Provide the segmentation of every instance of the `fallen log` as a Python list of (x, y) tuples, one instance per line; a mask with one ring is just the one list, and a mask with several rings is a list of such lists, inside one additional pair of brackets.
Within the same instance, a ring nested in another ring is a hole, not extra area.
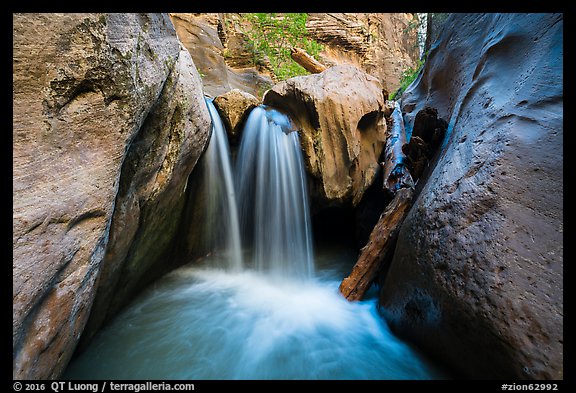
[(410, 142), (403, 146), (403, 151), (407, 157), (406, 164), (412, 176), (415, 181), (421, 178), (433, 159), (444, 138), (448, 125), (444, 119), (438, 117), (438, 110), (427, 106), (416, 114)]
[(391, 113), (392, 125), (385, 147), (385, 160), (382, 164), (384, 176), (383, 187), (390, 195), (394, 195), (398, 190), (404, 187), (414, 188), (414, 182), (407, 166), (406, 155), (403, 150), (403, 147), (406, 143), (406, 137), (404, 124), (400, 107), (398, 102), (396, 102), (394, 111)]
[(326, 66), (319, 62), (305, 51), (299, 48), (293, 47), (291, 50), (291, 58), (309, 72), (314, 74), (324, 72), (327, 68)]
[[(371, 233), (367, 244), (362, 249), (360, 255), (349, 276), (344, 279), (338, 289), (348, 301), (361, 300), (381, 271), (384, 275), (387, 265), (391, 260), (394, 252), (399, 229), (412, 204), (415, 188), (413, 179), (419, 179), (440, 145), (446, 131), (447, 123), (442, 119), (437, 119), (437, 111), (433, 108), (426, 108), (423, 114), (419, 113), (421, 122), (415, 124), (410, 144), (406, 144), (405, 130), (399, 105), (396, 101), (394, 110), (391, 115), (392, 125), (385, 149), (384, 176), (384, 189), (394, 196), (392, 200), (385, 209)], [(427, 139), (425, 141), (419, 135)]]
[(352, 301), (361, 300), (368, 289), (376, 277), (380, 267), (381, 261), (385, 260), (388, 254), (394, 251), (396, 241), (400, 226), (409, 210), (411, 206), (414, 191), (413, 188), (400, 188), (395, 195), (380, 217), (370, 236), (368, 243), (362, 248), (361, 253), (349, 276), (344, 279), (340, 285), (339, 290), (347, 300)]
[(399, 104), (396, 101), (394, 109), (391, 115), (392, 125), (386, 142), (384, 163), (382, 163), (384, 175), (383, 187), (393, 198), (385, 209), (371, 233), (368, 242), (362, 249), (360, 255), (349, 276), (344, 279), (338, 289), (348, 301), (361, 300), (377, 276), (383, 261), (388, 260), (394, 251), (399, 228), (411, 206), (414, 190), (414, 182), (407, 166), (407, 157), (403, 150), (406, 143), (405, 129)]

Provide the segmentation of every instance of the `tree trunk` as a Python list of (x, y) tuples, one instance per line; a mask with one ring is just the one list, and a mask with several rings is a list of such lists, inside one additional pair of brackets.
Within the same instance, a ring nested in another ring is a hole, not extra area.
[(401, 188), (395, 195), (393, 199), (382, 214), (370, 235), (369, 241), (363, 249), (350, 275), (342, 281), (339, 289), (346, 299), (350, 301), (354, 301), (361, 300), (368, 289), (376, 277), (382, 261), (394, 250), (400, 226), (411, 205), (413, 194), (413, 188)]
[(414, 188), (414, 182), (410, 173), (406, 165), (406, 156), (403, 151), (403, 147), (406, 143), (405, 129), (401, 111), (399, 104), (396, 101), (394, 110), (392, 113), (392, 126), (386, 142), (385, 151), (385, 160), (381, 165), (383, 166), (384, 178), (383, 187), (390, 195), (394, 195), (398, 190), (404, 187)]
[(382, 164), (384, 171), (384, 177), (383, 188), (390, 194), (394, 196), (392, 200), (385, 209), (372, 231), (368, 242), (362, 250), (360, 255), (349, 276), (342, 281), (339, 290), (350, 301), (361, 300), (382, 267), (383, 262), (390, 259), (395, 247), (398, 230), (411, 205), (414, 191), (414, 183), (406, 164), (407, 157), (403, 151), (403, 147), (406, 143), (405, 130), (400, 105), (396, 102), (395, 107), (391, 115), (392, 123), (385, 148), (385, 160)]
[(385, 148), (384, 177), (384, 188), (395, 197), (385, 209), (372, 231), (368, 242), (362, 250), (360, 255), (349, 276), (342, 281), (339, 290), (348, 301), (361, 300), (372, 283), (380, 272), (384, 272), (392, 258), (399, 229), (411, 206), (414, 195), (414, 182), (407, 164), (412, 163), (413, 173), (417, 180), (442, 141), (447, 125), (446, 121), (437, 118), (437, 111), (433, 108), (426, 108), (417, 114), (418, 123), (415, 119), (415, 125), (410, 144), (406, 144), (405, 129), (399, 105), (396, 101), (394, 110), (391, 115), (392, 124)]
[(291, 50), (291, 58), (304, 68), (309, 72), (314, 74), (323, 72), (328, 68), (319, 62), (302, 49), (293, 47)]

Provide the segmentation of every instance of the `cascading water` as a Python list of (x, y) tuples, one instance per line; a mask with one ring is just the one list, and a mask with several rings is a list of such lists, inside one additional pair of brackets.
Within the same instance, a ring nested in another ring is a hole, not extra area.
[[(235, 251), (205, 258), (203, 262), (181, 267), (160, 279), (96, 336), (88, 348), (71, 362), (63, 378), (76, 379), (426, 379), (443, 377), (412, 349), (393, 335), (377, 311), (375, 297), (359, 302), (347, 302), (338, 291), (339, 283), (356, 258), (356, 252), (337, 246), (331, 250), (317, 250), (314, 263), (305, 181), (297, 132), (285, 132), (288, 119), (275, 110), (261, 106), (254, 109), (247, 120), (236, 164), (236, 185), (244, 249), (248, 250), (244, 269), (228, 268), (242, 266), (240, 260), (221, 265), (213, 263), (223, 258), (234, 258), (239, 241), (235, 236), (218, 232)], [(234, 214), (233, 202), (219, 202), (215, 213)], [(218, 132), (213, 132), (210, 145), (222, 146)], [(233, 183), (222, 170), (212, 177), (224, 176), (225, 185)], [(213, 195), (232, 195), (233, 191), (221, 189)], [(217, 115), (208, 102), (217, 128)], [(217, 160), (208, 159), (209, 165), (218, 166)], [(226, 149), (215, 150), (225, 155)], [(207, 157), (212, 154), (209, 146)]]
[(217, 110), (210, 99), (205, 98), (212, 121), (212, 135), (204, 157), (203, 167), (204, 171), (205, 213), (205, 230), (207, 234), (206, 238), (209, 243), (206, 248), (213, 251), (217, 250), (224, 255), (219, 259), (221, 266), (236, 271), (242, 270), (243, 265), (240, 233), (236, 201), (228, 141), (225, 129)]
[(291, 277), (310, 278), (313, 273), (313, 256), (311, 230), (305, 174), (297, 132), (289, 132), (289, 120), (286, 116), (274, 109), (261, 106), (252, 110), (246, 122), (237, 158), (236, 173), (236, 186), (240, 208), (242, 233), (252, 252), (256, 269), (278, 277)]

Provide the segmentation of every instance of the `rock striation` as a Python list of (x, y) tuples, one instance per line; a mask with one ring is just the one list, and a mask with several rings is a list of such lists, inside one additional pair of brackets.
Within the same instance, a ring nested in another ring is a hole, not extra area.
[(414, 15), (409, 13), (310, 13), (306, 23), (307, 32), (310, 36), (325, 46), (320, 57), (323, 64), (328, 65), (349, 64), (357, 67), (380, 80), (384, 89), (390, 93), (396, 90), (400, 85), (400, 78), (404, 70), (415, 67), (420, 57), (417, 38), (416, 20)]
[[(420, 56), (417, 39), (417, 33), (415, 15), (408, 13), (309, 13), (306, 24), (306, 31), (309, 36), (324, 45), (324, 50), (320, 53), (321, 63), (327, 66), (342, 65), (353, 65), (380, 80), (383, 87), (387, 92), (395, 91), (400, 85), (400, 78), (404, 70), (415, 67)], [(254, 56), (244, 33), (241, 14), (233, 13), (171, 13), (171, 17), (179, 37), (192, 56), (203, 78), (206, 93), (213, 98), (235, 88), (261, 98), (264, 92), (274, 84), (270, 67), (266, 64), (254, 64)]]
[[(189, 174), (208, 139), (210, 119), (203, 98), (200, 79), (187, 52), (182, 49), (168, 15), (162, 14), (13, 14), (13, 378), (18, 379), (57, 379), (71, 357), (87, 321), (94, 301), (107, 303), (100, 296), (109, 296), (115, 310), (150, 270), (149, 262), (161, 262), (160, 255), (168, 249), (168, 239)], [(151, 257), (143, 263), (142, 252)], [(159, 226), (167, 233), (154, 233)]]
[(264, 73), (260, 72), (251, 63), (252, 55), (245, 49), (244, 40), (234, 29), (227, 29), (223, 14), (206, 13), (208, 14), (171, 13), (170, 17), (173, 22), (179, 38), (184, 46), (190, 53), (202, 77), (205, 93), (212, 98), (224, 94), (231, 89), (239, 89), (258, 97), (262, 97), (262, 93), (273, 84), (272, 79)]

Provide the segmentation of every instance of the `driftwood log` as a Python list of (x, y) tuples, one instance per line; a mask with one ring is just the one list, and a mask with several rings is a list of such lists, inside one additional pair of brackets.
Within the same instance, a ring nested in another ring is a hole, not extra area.
[(382, 264), (394, 251), (399, 228), (411, 206), (414, 192), (414, 183), (406, 164), (406, 156), (402, 149), (406, 142), (405, 129), (399, 105), (396, 101), (394, 110), (391, 115), (392, 125), (385, 147), (385, 160), (382, 164), (384, 171), (384, 182), (383, 186), (393, 197), (392, 201), (388, 204), (371, 233), (367, 244), (362, 249), (360, 255), (349, 276), (342, 281), (339, 290), (346, 299), (350, 301), (361, 300), (377, 276)]
[(385, 209), (371, 233), (367, 244), (362, 249), (359, 257), (349, 276), (342, 281), (339, 290), (350, 301), (361, 300), (380, 272), (385, 270), (394, 252), (399, 229), (413, 202), (415, 187), (414, 181), (419, 179), (441, 143), (446, 131), (447, 124), (445, 120), (437, 118), (437, 111), (433, 108), (426, 108), (420, 111), (416, 117), (421, 121), (415, 122), (410, 144), (406, 144), (405, 130), (402, 115), (397, 101), (391, 116), (392, 124), (385, 148), (385, 160), (382, 164), (384, 171), (384, 189), (394, 197)]
[(379, 220), (370, 235), (369, 241), (361, 251), (360, 257), (354, 266), (350, 275), (342, 281), (339, 289), (346, 299), (350, 301), (354, 301), (361, 300), (368, 289), (376, 277), (380, 267), (380, 262), (384, 260), (390, 252), (394, 251), (396, 241), (400, 226), (409, 210), (412, 204), (413, 188), (401, 188), (395, 195), (393, 199), (382, 214)]
[(293, 47), (291, 50), (291, 58), (309, 72), (314, 74), (323, 72), (328, 68), (318, 61), (304, 50), (299, 48)]
[(384, 176), (383, 187), (390, 195), (394, 195), (400, 188), (407, 187), (414, 188), (414, 182), (407, 166), (406, 155), (403, 150), (403, 147), (406, 143), (406, 137), (404, 124), (400, 107), (397, 101), (394, 110), (391, 115), (392, 121), (392, 126), (385, 145), (385, 160), (382, 164)]

